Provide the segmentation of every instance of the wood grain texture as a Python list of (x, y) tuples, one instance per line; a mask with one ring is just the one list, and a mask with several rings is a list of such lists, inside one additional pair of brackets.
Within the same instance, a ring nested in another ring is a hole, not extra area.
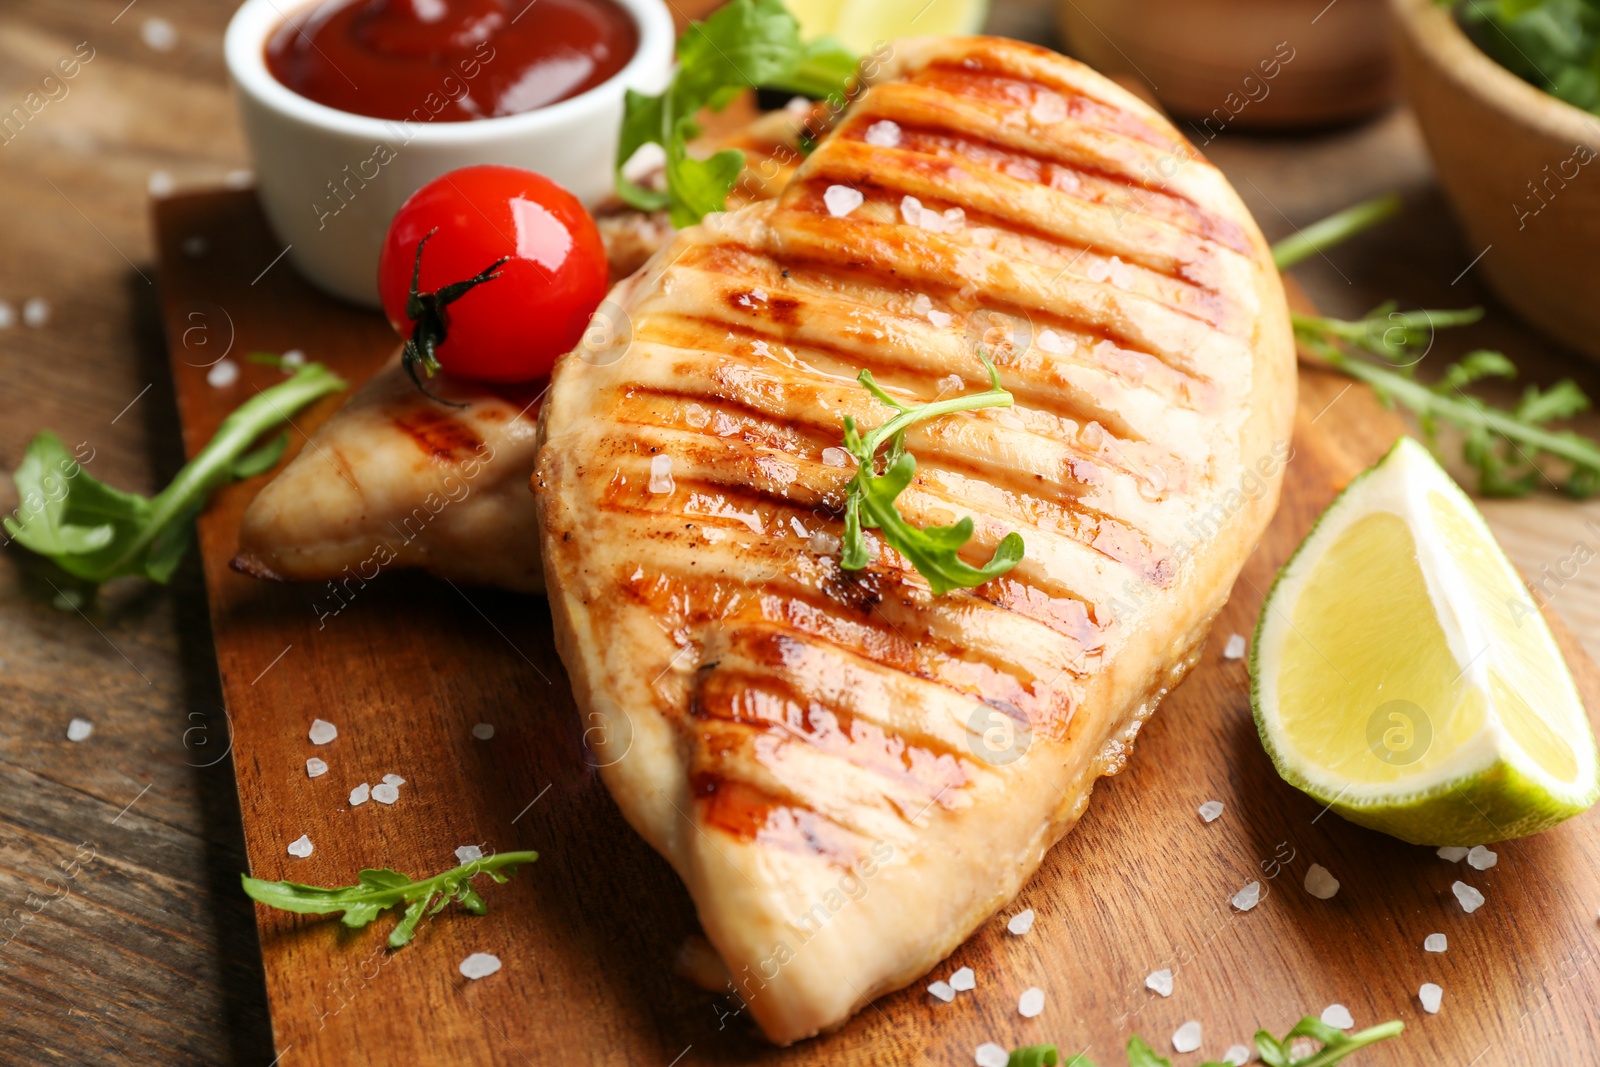
[[(1362, 1025), (1398, 1016), (1411, 1028), (1404, 1040), (1366, 1054), (1367, 1063), (1575, 1063), (1600, 1040), (1600, 1023), (1583, 1007), (1600, 994), (1600, 968), (1592, 967), (1592, 901), (1600, 888), (1600, 822), (1586, 816), (1540, 838), (1501, 845), (1499, 866), (1481, 873), (1344, 822), (1277, 780), (1250, 722), (1244, 663), (1220, 658), (1221, 637), (1250, 631), (1273, 574), (1339, 487), (1383, 452), (1402, 426), (1367, 393), (1315, 370), (1305, 375), (1284, 504), (1236, 587), (1202, 663), (1145, 728), (1126, 771), (1103, 784), (1082, 823), (1055, 849), (1017, 900), (934, 972), (972, 965), (979, 988), (944, 1006), (917, 987), (880, 999), (837, 1034), (779, 1052), (755, 1039), (731, 1000), (702, 992), (673, 974), (675, 954), (697, 928), (685, 894), (665, 864), (622, 821), (595, 774), (551, 639), (545, 602), (400, 575), (350, 588), (347, 607), (318, 623), (327, 588), (256, 583), (227, 569), (241, 510), (260, 481), (225, 489), (199, 525), (253, 874), (320, 884), (350, 883), (361, 866), (390, 864), (415, 875), (451, 866), (457, 845), (539, 850), (543, 858), (507, 885), (487, 887), (488, 917), (443, 913), (404, 951), (386, 952), (382, 934), (258, 910), (276, 1043), (287, 1064), (650, 1063), (965, 1063), (984, 1040), (1009, 1045), (1051, 1040), (1114, 1064), (1130, 1031), (1164, 1048), (1182, 1021), (1201, 1020), (1211, 1056), (1263, 1026), (1283, 1031), (1302, 1013), (1342, 1001)], [(245, 193), (168, 199), (158, 212), (169, 338), (180, 339), (195, 305), (226, 308), (243, 352), (316, 336), (314, 356), (354, 378), (374, 368), (391, 346), (380, 320), (318, 296), (288, 270), (248, 284), (275, 247)], [(279, 372), (253, 366), (233, 389), (213, 390), (175, 344), (174, 376), (190, 450), (207, 439), (222, 415)], [(349, 789), (391, 772), (406, 778), (398, 804), (348, 806)], [(499, 954), (505, 969), (480, 983), (461, 978), (455, 965), (474, 950)], [(1343, 885), (1332, 901), (1314, 900), (1301, 886), (1311, 862), (1330, 869)], [(234, 239), (204, 262), (181, 254), (186, 237), (226, 230)], [(1456, 877), (1482, 888), (1490, 903), (1469, 917), (1449, 892)], [(1600, 706), (1600, 677), (1562, 630), (1592, 706)], [(1445, 987), (1445, 1012), (1423, 1016), (1415, 991), (1426, 980)], [(1228, 906), (1238, 888), (1259, 878), (1267, 893), (1250, 914)], [(1045, 1014), (1024, 1021), (1016, 997), (1031, 984), (1046, 990)], [(1030, 935), (1009, 936), (1002, 917), (1028, 906), (1039, 916)], [(1178, 990), (1166, 1000), (1143, 988), (1146, 974), (1170, 967)], [(340, 727), (332, 745), (311, 746), (305, 732), (316, 715)], [(1194, 810), (1208, 798), (1227, 805), (1221, 819), (1205, 825)], [(1451, 938), (1447, 955), (1424, 954), (1422, 940), (1435, 931)], [(303, 832), (317, 849), (303, 862), (284, 851)], [(313, 754), (331, 764), (328, 775), (309, 780), (303, 762)], [(298, 424), (306, 432), (337, 403), (331, 400)], [(471, 737), (478, 721), (497, 727), (491, 741)]]

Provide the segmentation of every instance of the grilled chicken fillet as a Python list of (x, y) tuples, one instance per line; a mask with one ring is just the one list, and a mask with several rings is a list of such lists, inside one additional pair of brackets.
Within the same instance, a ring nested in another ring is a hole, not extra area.
[[(546, 574), (558, 641), (609, 788), (628, 820), (681, 875), (739, 996), (770, 1039), (784, 1044), (840, 1025), (872, 998), (916, 980), (1010, 899), (1085, 808), (1094, 780), (1121, 768), (1139, 726), (1194, 662), (1212, 620), (1275, 507), (1294, 403), (1294, 351), (1281, 285), (1262, 237), (1228, 183), (1150, 107), (1081, 65), (1040, 48), (989, 38), (900, 40), (888, 67), (777, 198), (690, 227), (613, 294), (632, 327), (611, 349), (561, 361), (544, 412), (536, 478)], [(839, 569), (840, 514), (851, 471), (839, 449), (844, 415), (872, 427), (892, 414), (854, 381), (861, 367), (906, 404), (987, 386), (978, 347), (992, 355), (1017, 405), (920, 422), (906, 436), (918, 470), (898, 507), (918, 527), (975, 517), (969, 562), (982, 563), (1008, 530), (1022, 533), (1027, 556), (1012, 572), (979, 588), (936, 597), (906, 560), (880, 542), (866, 571)]]

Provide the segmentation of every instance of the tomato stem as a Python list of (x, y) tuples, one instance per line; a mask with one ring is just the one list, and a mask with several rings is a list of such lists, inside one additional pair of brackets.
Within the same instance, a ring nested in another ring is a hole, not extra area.
[(406, 306), (406, 315), (415, 324), (404, 346), (402, 360), (406, 372), (418, 389), (433, 400), (461, 408), (467, 405), (447, 401), (430, 391), (417, 373), (417, 365), (421, 365), (426, 376), (431, 377), (441, 369), (436, 356), (437, 349), (448, 337), (449, 317), (446, 307), (479, 285), (499, 277), (499, 270), (511, 257), (504, 256), (473, 277), (426, 292), (419, 291), (423, 247), (438, 230), (434, 227), (418, 241), (412, 280)]

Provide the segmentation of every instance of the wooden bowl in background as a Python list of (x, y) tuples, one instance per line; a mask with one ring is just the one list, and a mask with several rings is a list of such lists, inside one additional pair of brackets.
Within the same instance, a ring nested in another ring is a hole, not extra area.
[(1499, 65), (1473, 44), (1449, 11), (1432, 0), (1392, 0), (1402, 76), (1443, 189), (1476, 254), (1488, 248), (1477, 267), (1497, 294), (1527, 319), (1557, 339), (1600, 360), (1600, 118), (1545, 93)]
[(1061, 29), (1073, 54), (1101, 71), (1133, 73), (1147, 80), (1165, 109), (1194, 123), (1202, 141), (1223, 129), (1279, 129), (1333, 124), (1363, 118), (1387, 107), (1396, 91), (1385, 0), (1138, 0), (1058, 0)]

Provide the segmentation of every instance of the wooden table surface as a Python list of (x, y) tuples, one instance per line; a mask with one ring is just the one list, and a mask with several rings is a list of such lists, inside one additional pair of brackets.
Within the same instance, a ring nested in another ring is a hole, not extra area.
[[(47, 574), (12, 549), (0, 555), (0, 915), (11, 920), (0, 935), (0, 1063), (269, 1064), (272, 1060), (254, 920), (235, 880), (245, 864), (203, 588), (192, 558), (166, 590), (133, 582), (116, 588), (88, 615), (55, 607)], [(87, 40), (94, 58), (17, 136), (0, 143), (0, 293), (19, 320), (0, 334), (0, 467), (15, 467), (31, 434), (46, 426), (95, 450), (90, 469), (112, 484), (153, 491), (177, 469), (181, 449), (160, 327), (148, 205), (151, 188), (218, 184), (248, 165), (224, 79), (220, 37), (233, 4), (195, 0), (8, 0), (0, 9), (0, 112), (21, 101), (56, 60)], [(1411, 306), (1489, 305), (1486, 322), (1439, 341), (1433, 361), (1476, 346), (1501, 347), (1542, 384), (1569, 375), (1600, 396), (1600, 370), (1537, 338), (1462, 273), (1472, 258), (1449, 221), (1411, 118), (1398, 109), (1375, 122), (1331, 134), (1263, 138), (1226, 135), (1209, 147), (1272, 238), (1378, 190), (1400, 189), (1408, 204), (1404, 218), (1298, 270), (1298, 277), (1325, 310), (1353, 315), (1393, 295)], [(1535, 576), (1567, 559), (1578, 542), (1600, 547), (1600, 506), (1545, 497), (1484, 505), (1516, 563)], [(1600, 655), (1600, 568), (1584, 568), (1556, 591), (1552, 603), (1594, 654)], [(1001, 1), (991, 20), (995, 32), (1053, 42), (1049, 4)], [(68, 894), (39, 907), (62, 864), (74, 872)], [(64, 738), (74, 715), (94, 721), (95, 735), (75, 745)], [(20, 310), (33, 297), (48, 302), (47, 321), (25, 326)], [(17, 504), (9, 479), (2, 480), (0, 510)]]

